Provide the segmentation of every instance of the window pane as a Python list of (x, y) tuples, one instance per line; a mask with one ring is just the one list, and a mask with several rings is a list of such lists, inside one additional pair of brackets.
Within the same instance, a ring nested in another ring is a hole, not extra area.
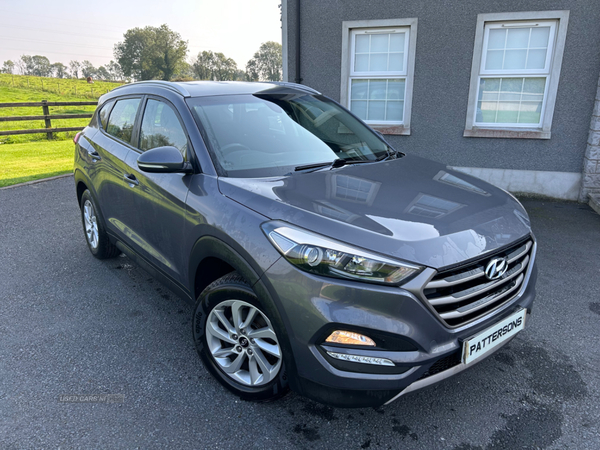
[(106, 129), (108, 121), (108, 115), (114, 102), (115, 101), (110, 101), (105, 104), (102, 108), (99, 115), (101, 125), (103, 129)]
[(382, 54), (370, 54), (370, 71), (376, 71), (378, 72), (387, 70), (388, 53)]
[(366, 35), (362, 34), (364, 35), (356, 35), (356, 50), (355, 48), (356, 53), (368, 53), (369, 51), (369, 41), (370, 35)]
[(367, 119), (373, 121), (385, 121), (385, 107), (386, 101), (369, 101), (368, 108)]
[(527, 50), (506, 50), (505, 53), (504, 64), (503, 69), (513, 70), (518, 69), (524, 69), (525, 67), (526, 58), (527, 54)]
[(111, 112), (106, 132), (125, 142), (130, 143), (135, 120), (140, 99), (127, 99), (117, 101)]
[(370, 80), (369, 85), (369, 99), (372, 100), (381, 99), (385, 100), (387, 96), (387, 80)]
[(491, 29), (489, 33), (488, 44), (488, 49), (504, 49), (505, 45), (506, 35), (506, 29)]
[(517, 28), (507, 30), (507, 35), (506, 48), (513, 48), (524, 49), (528, 48), (530, 28)]
[(538, 123), (540, 120), (541, 114), (542, 100), (530, 102), (528, 101), (521, 102), (518, 123)]
[(404, 101), (388, 101), (386, 108), (386, 120), (388, 121), (403, 122), (403, 113)]
[(386, 53), (389, 51), (389, 34), (375, 34), (371, 36), (371, 40), (370, 53), (377, 53), (381, 52)]
[(389, 51), (392, 52), (402, 52), (404, 51), (405, 43), (405, 33), (394, 33), (390, 35), (390, 47)]
[(368, 95), (368, 80), (352, 80), (351, 91), (351, 99), (366, 99)]
[(546, 81), (545, 77), (533, 78), (482, 78), (480, 82), (476, 116), (476, 122), (483, 123), (524, 123), (539, 124), (541, 117), (541, 110), (543, 102), (543, 94)]
[(546, 56), (547, 50), (545, 49), (534, 49), (529, 51), (527, 59), (527, 64), (526, 69), (544, 69), (545, 65)]
[(185, 158), (187, 149), (187, 138), (183, 129), (175, 113), (170, 106), (162, 102), (154, 100), (149, 100), (145, 110), (140, 133), (140, 141), (139, 148), (144, 151), (154, 148), (164, 146), (172, 146), (177, 148)]
[(354, 99), (351, 103), (351, 111), (361, 119), (364, 120), (368, 119), (367, 118), (367, 106), (368, 102), (366, 101), (354, 101)]
[(360, 54), (355, 56), (355, 71), (360, 72), (368, 71), (369, 69), (369, 55), (367, 54)]
[(531, 30), (530, 44), (530, 48), (545, 48), (548, 46), (550, 30), (550, 27), (536, 27)]
[(487, 52), (486, 63), (485, 70), (498, 70), (502, 69), (503, 60), (504, 56), (504, 50), (491, 50)]
[(402, 72), (404, 69), (404, 53), (390, 53), (389, 56), (389, 62), (388, 69), (389, 71), (393, 71)]
[(517, 123), (518, 117), (519, 102), (499, 102), (497, 105), (496, 117), (495, 122), (498, 123)]
[(405, 80), (388, 80), (387, 92), (387, 96), (388, 100), (396, 100), (394, 99), (404, 100), (405, 88)]
[(524, 87), (524, 92), (529, 93), (534, 93), (543, 94), (545, 87), (545, 78), (525, 78)]

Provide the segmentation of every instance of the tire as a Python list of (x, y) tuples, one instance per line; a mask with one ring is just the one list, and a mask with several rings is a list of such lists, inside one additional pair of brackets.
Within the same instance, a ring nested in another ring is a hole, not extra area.
[(80, 206), (82, 223), (87, 244), (92, 255), (99, 259), (106, 259), (118, 256), (121, 252), (115, 245), (111, 243), (105, 229), (104, 224), (95, 200), (87, 188), (81, 198)]
[(211, 284), (202, 292), (197, 301), (192, 320), (194, 342), (199, 355), (209, 372), (224, 386), (243, 400), (262, 402), (275, 400), (286, 394), (289, 389), (283, 358), (282, 349), (271, 321), (266, 314), (254, 292), (241, 276), (234, 272), (220, 278)]

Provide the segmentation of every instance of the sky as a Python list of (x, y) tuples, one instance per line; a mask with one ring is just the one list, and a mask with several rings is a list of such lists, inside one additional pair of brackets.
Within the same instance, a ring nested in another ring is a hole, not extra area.
[(51, 63), (60, 62), (68, 66), (69, 60), (89, 60), (97, 67), (115, 59), (113, 53), (114, 44), (123, 40), (123, 34), (129, 29), (138, 27), (167, 25), (188, 41), (188, 60), (204, 50), (220, 52), (235, 60), (239, 68), (243, 69), (263, 42), (274, 41), (281, 43), (280, 0), (56, 0), (0, 0), (0, 64), (9, 59), (16, 62), (22, 54), (47, 56)]

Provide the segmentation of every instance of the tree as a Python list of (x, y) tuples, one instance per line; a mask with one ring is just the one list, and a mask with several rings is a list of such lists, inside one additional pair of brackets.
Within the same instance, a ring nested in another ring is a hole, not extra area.
[(110, 81), (116, 81), (123, 80), (124, 77), (121, 68), (119, 64), (112, 60), (106, 65), (106, 69), (108, 72)]
[(269, 41), (262, 44), (251, 60), (247, 62), (246, 69), (249, 79), (254, 80), (259, 79), (265, 81), (281, 81), (282, 77), (282, 46), (278, 43), (273, 41)]
[(191, 65), (196, 76), (202, 80), (210, 80), (219, 81), (234, 80), (236, 79), (238, 70), (237, 65), (232, 58), (228, 58), (222, 53), (215, 53), (211, 51), (201, 51)]
[(80, 63), (76, 60), (71, 60), (69, 64), (70, 74), (71, 72), (71, 77), (74, 78), (78, 79), (79, 77)]
[(34, 75), (34, 65), (32, 56), (28, 55), (21, 55), (20, 60), (21, 61), (22, 73), (25, 75)]
[(47, 57), (39, 55), (34, 55), (31, 59), (33, 66), (33, 75), (41, 77), (48, 77), (52, 75), (52, 68), (49, 60)]
[(170, 80), (181, 68), (184, 63), (188, 51), (187, 42), (182, 40), (180, 34), (169, 29), (167, 25), (163, 24), (159, 27), (132, 28), (124, 34), (124, 41), (116, 44), (114, 48), (114, 55), (125, 76), (141, 80), (157, 79)]
[(21, 75), (25, 75), (26, 73), (26, 68), (25, 63), (21, 58), (17, 60), (15, 64), (18, 69), (18, 70)]
[(51, 67), (54, 77), (59, 78), (65, 78), (67, 67), (63, 64), (59, 62), (57, 62), (53, 64), (52, 63)]
[(247, 81), (259, 81), (259, 76), (258, 65), (257, 61), (254, 57), (253, 59), (249, 60), (247, 64), (246, 65), (246, 73), (245, 73)]
[(2, 66), (1, 72), (7, 74), (14, 74), (15, 64), (13, 61), (9, 60), (8, 60), (3, 63), (3, 68)]
[(101, 66), (96, 70), (95, 75), (98, 79), (106, 81), (110, 81), (111, 77), (111, 76), (109, 72), (104, 66)]
[(96, 75), (97, 70), (89, 60), (84, 60), (81, 64), (81, 71), (84, 78), (97, 76)]

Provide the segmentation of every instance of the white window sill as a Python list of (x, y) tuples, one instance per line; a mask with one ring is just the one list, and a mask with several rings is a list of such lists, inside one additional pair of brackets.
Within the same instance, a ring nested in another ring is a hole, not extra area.
[(544, 131), (537, 129), (507, 128), (502, 129), (488, 128), (473, 128), (464, 130), (463, 137), (497, 138), (529, 139), (551, 139), (551, 131)]
[(375, 130), (379, 132), (384, 135), (410, 135), (411, 133), (410, 127), (406, 127), (403, 125), (387, 125), (383, 124), (377, 125), (373, 124), (368, 126)]

